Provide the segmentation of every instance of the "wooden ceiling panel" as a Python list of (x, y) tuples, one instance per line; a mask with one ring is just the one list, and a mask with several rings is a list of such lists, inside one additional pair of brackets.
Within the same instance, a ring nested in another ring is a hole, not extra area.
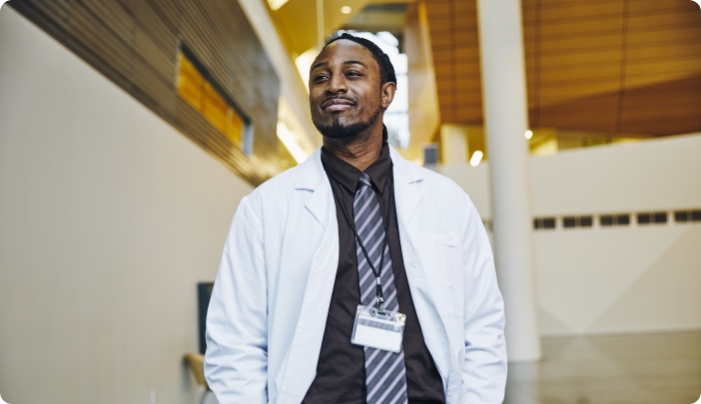
[(477, 64), (480, 64), (479, 57), (479, 48), (471, 46), (463, 46), (454, 48), (454, 55), (456, 63), (467, 62), (473, 62)]
[(460, 79), (468, 79), (479, 83), (480, 79), (480, 74), (479, 69), (461, 70), (454, 70), (454, 66), (450, 66), (451, 72), (447, 74), (440, 75), (436, 75), (436, 78), (442, 81), (448, 82)]
[(606, 15), (597, 20), (561, 20), (560, 22), (545, 25), (542, 21), (540, 31), (543, 36), (558, 36), (567, 35), (580, 36), (582, 35), (597, 36), (604, 32), (620, 32), (622, 29), (622, 13), (615, 15)]
[[(622, 11), (622, 3), (618, 1), (606, 3), (580, 2), (572, 4), (570, 7), (556, 7), (552, 8), (544, 7), (540, 8), (540, 13), (534, 13), (534, 18), (539, 18), (542, 23), (547, 24), (552, 23), (557, 24), (561, 24), (563, 20), (597, 21), (604, 16), (619, 16)], [(524, 19), (524, 23), (535, 23), (535, 20), (528, 20)]]
[(632, 13), (645, 12), (660, 13), (658, 12), (675, 11), (690, 12), (699, 11), (699, 7), (691, 2), (667, 1), (633, 1), (629, 3), (629, 8)]
[(550, 67), (555, 69), (581, 66), (582, 63), (600, 65), (610, 65), (608, 64), (620, 65), (622, 55), (620, 49), (615, 50), (607, 49), (597, 51), (593, 49), (573, 51), (574, 52), (563, 52), (556, 54), (541, 55), (539, 58), (541, 67), (546, 69)]
[(629, 61), (626, 66), (626, 75), (629, 77), (644, 76), (646, 75), (650, 78), (657, 76), (673, 77), (678, 78), (679, 76), (691, 74), (701, 71), (700, 61), (692, 58), (684, 59), (679, 58), (675, 60), (668, 60), (663, 57), (658, 59), (649, 59), (642, 61)]
[[(523, 0), (524, 41), (529, 107), (532, 126), (552, 127), (566, 129), (648, 134), (659, 136), (698, 130), (701, 122), (701, 85), (698, 78), (701, 73), (701, 13), (696, 5), (688, 0), (592, 0), (586, 1), (560, 0)], [(481, 122), (479, 51), (475, 0), (439, 0), (425, 2), (428, 13), (441, 114), (444, 122), (469, 124)]]
[[(620, 50), (622, 40), (619, 29), (616, 32), (594, 36), (566, 37), (559, 36), (551, 37), (547, 37), (541, 36), (539, 40), (536, 38), (528, 38), (523, 42), (536, 46), (536, 41), (541, 55), (558, 54), (569, 52), (604, 49), (614, 48)], [(527, 57), (537, 57), (534, 53), (527, 53)]]
[[(457, 28), (455, 33), (463, 32), (472, 34), (476, 37), (477, 20), (473, 10), (473, 15), (467, 15), (467, 13), (453, 13), (451, 17), (453, 25)], [(471, 30), (474, 29), (474, 31)]]
[(470, 91), (460, 92), (454, 97), (455, 101), (459, 104), (457, 109), (464, 109), (471, 108), (469, 109), (477, 108), (481, 108), (481, 91), (480, 87), (475, 89), (471, 89)]
[(437, 0), (435, 1), (431, 1), (427, 8), (427, 13), (430, 19), (431, 18), (437, 17), (442, 18), (448, 18), (452, 10), (451, 4), (452, 6), (453, 1), (443, 1)]
[(628, 64), (642, 61), (663, 59), (671, 61), (681, 61), (692, 60), (696, 62), (696, 67), (698, 68), (698, 62), (701, 57), (701, 38), (693, 43), (681, 43), (671, 42), (654, 44), (653, 46), (640, 44), (642, 45), (628, 46), (627, 51)]
[(661, 36), (659, 31), (653, 32), (646, 30), (628, 30), (627, 41), (629, 47), (637, 45), (653, 45), (661, 43), (667, 43), (671, 42), (680, 43), (696, 42), (701, 41), (696, 30), (690, 30), (684, 24), (664, 31), (667, 31)]
[(449, 31), (445, 31), (444, 33), (436, 34), (432, 35), (432, 45), (437, 48), (438, 47), (452, 46), (454, 40), (453, 37)]

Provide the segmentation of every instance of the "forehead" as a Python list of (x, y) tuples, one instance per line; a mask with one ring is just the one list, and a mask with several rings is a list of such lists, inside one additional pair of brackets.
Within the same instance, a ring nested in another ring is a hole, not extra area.
[(334, 42), (325, 47), (321, 53), (317, 57), (312, 66), (315, 66), (321, 63), (327, 63), (331, 64), (336, 63), (342, 63), (350, 61), (356, 61), (361, 62), (371, 69), (379, 69), (379, 66), (370, 51), (363, 46), (353, 41), (345, 39), (341, 39)]

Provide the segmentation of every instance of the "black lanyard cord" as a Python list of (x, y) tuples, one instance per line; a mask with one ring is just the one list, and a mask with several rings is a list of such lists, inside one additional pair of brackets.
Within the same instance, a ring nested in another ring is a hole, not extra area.
[[(372, 271), (376, 278), (376, 294), (378, 301), (378, 308), (380, 311), (384, 311), (384, 301), (381, 280), (381, 274), (384, 264), (385, 251), (386, 251), (388, 243), (388, 236), (390, 212), (394, 197), (393, 185), (393, 181), (390, 181), (390, 194), (388, 208), (385, 222), (384, 220), (385, 233), (381, 253), (381, 257), (379, 269), (376, 269), (363, 242), (358, 233), (355, 224), (351, 219), (347, 210), (333, 186), (331, 187), (334, 194), (339, 203), (344, 216), (348, 224), (351, 228), (358, 243)], [(378, 195), (371, 186), (372, 191), (378, 199), (378, 204), (380, 203)], [(334, 177), (335, 181), (340, 184)]]

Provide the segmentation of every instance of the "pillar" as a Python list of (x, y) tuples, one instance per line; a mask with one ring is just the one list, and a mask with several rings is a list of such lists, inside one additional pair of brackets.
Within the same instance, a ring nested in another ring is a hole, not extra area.
[(532, 251), (532, 228), (528, 144), (524, 134), (528, 126), (525, 68), (521, 8), (521, 0), (478, 0), (478, 19), (480, 42), (484, 120), (489, 155), (495, 258), (499, 283), (505, 302), (506, 324), (506, 339), (509, 361), (518, 362), (536, 361), (541, 357)]

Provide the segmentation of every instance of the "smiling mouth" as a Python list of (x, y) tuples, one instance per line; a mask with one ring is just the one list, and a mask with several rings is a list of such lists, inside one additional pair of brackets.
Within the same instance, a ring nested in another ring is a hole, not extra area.
[(353, 101), (343, 98), (333, 98), (325, 101), (321, 104), (322, 111), (323, 110), (338, 111), (349, 108), (355, 105)]

